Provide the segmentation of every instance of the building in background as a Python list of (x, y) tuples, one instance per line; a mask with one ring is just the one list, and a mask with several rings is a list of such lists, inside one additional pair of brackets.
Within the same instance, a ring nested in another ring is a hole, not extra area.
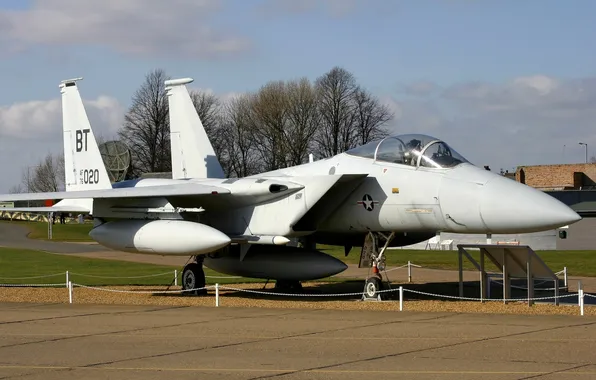
[(590, 163), (586, 164), (571, 164), (551, 165), (519, 166), (515, 173), (515, 180), (519, 182), (535, 188), (547, 191), (578, 190), (596, 190), (596, 163)]
[(571, 225), (566, 230), (566, 239), (556, 239), (556, 249), (567, 250), (596, 250), (596, 163), (581, 163), (579, 164), (543, 165), (517, 167), (515, 174), (516, 181), (544, 191), (574, 209), (584, 219)]

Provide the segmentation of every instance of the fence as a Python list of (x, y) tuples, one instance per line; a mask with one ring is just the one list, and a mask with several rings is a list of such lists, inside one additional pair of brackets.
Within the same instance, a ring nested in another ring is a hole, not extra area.
[[(202, 290), (215, 289), (215, 306), (219, 308), (220, 300), (220, 290), (225, 290), (260, 295), (283, 297), (364, 297), (364, 290), (360, 292), (324, 294), (305, 294), (268, 292), (264, 291), (245, 289), (217, 284), (194, 289), (184, 289), (157, 291), (153, 290), (139, 291), (105, 288), (80, 284), (71, 281), (71, 275), (93, 278), (116, 279), (135, 279), (165, 276), (173, 276), (174, 286), (178, 286), (178, 270), (153, 274), (134, 276), (106, 276), (78, 273), (69, 271), (46, 275), (6, 278), (0, 278), (0, 280), (29, 280), (65, 276), (65, 283), (31, 284), (0, 284), (0, 287), (64, 287), (68, 288), (69, 303), (74, 303), (74, 288), (78, 287), (97, 291), (136, 294), (180, 294)], [(496, 299), (453, 296), (426, 292), (405, 288), (401, 286), (392, 289), (380, 290), (379, 294), (399, 292), (399, 310), (404, 311), (404, 293), (410, 293), (441, 299), (447, 299), (465, 301), (494, 302), (517, 302), (542, 301), (578, 297), (578, 305), (580, 309), (580, 315), (584, 315), (584, 303), (585, 297), (591, 297), (596, 299), (596, 295), (586, 294), (583, 289), (581, 281), (578, 281), (578, 293), (570, 293), (562, 295), (530, 298), (524, 298)], [(412, 268), (423, 268), (409, 261), (406, 265), (390, 269), (387, 272), (408, 267), (408, 282), (412, 282)], [(208, 278), (216, 278), (241, 279), (237, 276), (204, 276)], [(567, 287), (567, 268), (563, 268), (558, 274), (564, 274), (565, 289)], [(515, 287), (519, 289), (527, 289), (522, 287)], [(541, 290), (554, 290), (550, 288)]]
[[(65, 282), (61, 283), (31, 284), (24, 283), (20, 284), (0, 283), (0, 287), (52, 287), (59, 286), (68, 287), (68, 283), (70, 282), (70, 276), (73, 275), (84, 277), (102, 279), (137, 279), (157, 277), (173, 276), (174, 286), (178, 286), (178, 270), (171, 271), (153, 274), (134, 276), (108, 276), (78, 273), (69, 271), (56, 273), (47, 275), (43, 275), (22, 277), (0, 277), (0, 281), (7, 280), (30, 280), (46, 278), (52, 278), (61, 276), (65, 276)], [(205, 276), (206, 278), (223, 279), (238, 279), (243, 278), (238, 276)]]
[[(150, 291), (136, 291), (116, 289), (111, 289), (89, 286), (70, 282), (67, 284), (69, 297), (69, 303), (74, 303), (74, 288), (77, 287), (106, 292), (126, 293), (133, 294), (169, 294), (189, 292), (193, 292), (201, 290), (215, 289), (215, 306), (219, 308), (220, 302), (220, 290), (226, 290), (253, 294), (262, 295), (284, 297), (333, 297), (364, 296), (364, 291), (360, 292), (327, 294), (304, 294), (268, 292), (255, 290), (238, 288), (216, 284), (198, 288), (182, 290)], [(571, 293), (565, 295), (529, 298), (493, 299), (451, 296), (448, 295), (436, 294), (408, 289), (401, 286), (395, 289), (388, 289), (379, 291), (378, 293), (398, 292), (399, 296), (399, 311), (404, 311), (404, 293), (410, 293), (439, 298), (451, 299), (465, 301), (519, 302), (536, 301), (542, 301), (574, 297), (578, 296), (578, 305), (580, 309), (580, 315), (584, 316), (584, 301), (585, 297), (592, 297), (596, 299), (596, 295), (586, 294), (581, 287), (580, 282), (578, 293)]]

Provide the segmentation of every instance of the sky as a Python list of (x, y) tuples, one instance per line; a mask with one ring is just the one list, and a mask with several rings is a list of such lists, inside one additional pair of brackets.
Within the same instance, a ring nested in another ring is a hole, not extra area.
[(117, 0), (88, 1), (70, 0), (0, 0), (0, 77), (3, 89), (0, 93), (0, 193), (21, 182), (22, 173), (49, 153), (62, 153), (59, 81), (84, 76), (79, 85), (95, 133), (106, 138), (116, 136), (133, 94), (149, 71), (161, 67), (172, 77), (193, 77), (195, 89), (209, 90), (222, 97), (257, 89), (269, 81), (307, 77), (313, 80), (337, 65), (346, 69), (396, 115), (387, 127), (395, 134), (421, 133), (441, 138), (474, 164), (512, 171), (516, 166), (585, 162), (584, 142), (588, 144), (588, 156), (596, 155), (596, 26), (593, 20), (596, 2), (589, 0), (562, 1), (556, 0), (225, 0)]

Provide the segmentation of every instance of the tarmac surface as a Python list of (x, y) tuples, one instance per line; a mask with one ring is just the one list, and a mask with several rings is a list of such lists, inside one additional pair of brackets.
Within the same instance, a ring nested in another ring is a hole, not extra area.
[[(305, 309), (282, 309), (181, 306), (119, 306), (115, 305), (0, 303), (0, 379), (139, 379), (148, 380), (175, 377), (179, 379), (360, 379), (371, 375), (383, 379), (596, 379), (596, 317), (586, 316), (519, 315), (401, 312)], [(24, 227), (0, 223), (0, 246), (36, 249), (57, 253), (125, 260), (129, 255), (88, 244), (56, 243), (27, 239)], [(413, 273), (415, 281), (456, 281), (457, 272), (416, 268)], [(150, 262), (160, 256), (130, 255), (136, 259)], [(350, 267), (348, 276), (358, 275), (362, 269)], [(466, 272), (465, 277), (477, 279), (477, 272)], [(392, 277), (403, 277), (405, 272), (400, 268)]]
[(385, 312), (188, 307), (0, 304), (0, 378), (5, 379), (144, 379), (174, 378), (179, 379), (360, 379), (370, 376), (383, 379), (592, 379), (596, 377), (596, 317), (532, 316), (399, 312)]
[(19, 225), (11, 223), (0, 222), (0, 247), (5, 247), (36, 250), (47, 252), (68, 254), (107, 251), (108, 249), (97, 244), (74, 243), (45, 241), (43, 240), (29, 239), (27, 236), (30, 231), (25, 225)]

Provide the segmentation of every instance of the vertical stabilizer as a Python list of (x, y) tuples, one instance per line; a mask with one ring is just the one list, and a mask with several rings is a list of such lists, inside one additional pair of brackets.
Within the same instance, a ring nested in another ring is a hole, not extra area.
[(193, 82), (193, 78), (181, 78), (183, 79), (166, 80), (165, 84), (168, 97), (170, 125), (172, 172), (172, 179), (197, 178), (225, 178), (224, 173), (189, 94), (186, 84)]
[(65, 191), (74, 191), (112, 188), (108, 174), (104, 164), (77, 86), (77, 81), (83, 78), (78, 78), (62, 81), (60, 86), (62, 97), (63, 131), (65, 178)]

